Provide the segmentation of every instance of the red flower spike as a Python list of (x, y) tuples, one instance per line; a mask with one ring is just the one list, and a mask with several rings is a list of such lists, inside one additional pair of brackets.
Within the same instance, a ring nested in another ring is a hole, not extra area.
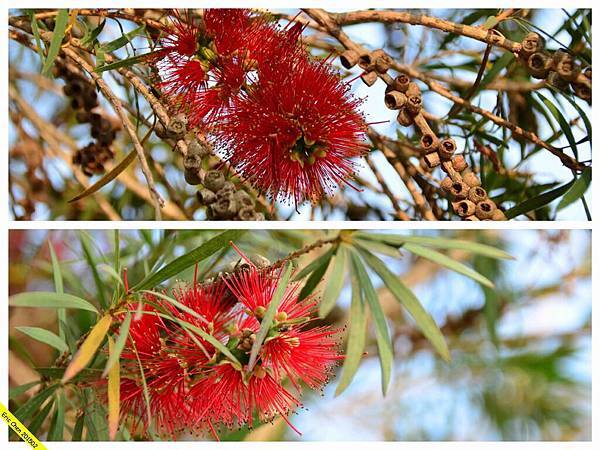
[(224, 115), (223, 122), (217, 133), (217, 141), (224, 156), (240, 175), (271, 196), (284, 200), (294, 199), (296, 206), (306, 200), (317, 202), (323, 195), (332, 193), (335, 188), (350, 177), (356, 167), (353, 158), (363, 155), (369, 147), (364, 143), (366, 127), (363, 117), (355, 110), (361, 101), (350, 96), (348, 85), (344, 84), (329, 65), (323, 62), (312, 62), (305, 58), (298, 58), (293, 62), (274, 62), (271, 79), (263, 75), (251, 88), (248, 94), (236, 97), (232, 108)]

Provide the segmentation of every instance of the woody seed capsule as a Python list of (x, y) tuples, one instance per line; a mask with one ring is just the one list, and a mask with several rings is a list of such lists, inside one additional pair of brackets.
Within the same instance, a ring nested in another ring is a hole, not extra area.
[(225, 178), (222, 172), (215, 170), (211, 170), (206, 173), (204, 181), (204, 186), (211, 191), (216, 192), (222, 188), (225, 183)]
[(456, 144), (454, 140), (450, 138), (446, 138), (441, 141), (439, 148), (439, 153), (442, 158), (447, 160), (451, 159), (456, 150)]
[(391, 66), (392, 62), (392, 60), (390, 56), (384, 53), (376, 59), (375, 64), (375, 69), (378, 73), (383, 74), (387, 72)]
[(532, 53), (529, 57), (527, 61), (527, 67), (532, 77), (539, 79), (544, 79), (547, 75), (553, 64), (552, 59), (549, 55), (540, 52)]
[(507, 219), (503, 211), (497, 208), (493, 211), (492, 220), (497, 221), (502, 221), (507, 220)]
[(394, 78), (393, 83), (393, 88), (398, 91), (404, 93), (407, 91), (410, 84), (410, 78), (405, 74), (400, 74)]
[(397, 91), (393, 90), (387, 93), (386, 93), (384, 98), (384, 102), (387, 108), (393, 110), (398, 110), (403, 107), (406, 103), (407, 99), (406, 95), (404, 93)]
[(463, 155), (456, 155), (452, 160), (452, 164), (455, 171), (460, 172), (464, 171), (468, 166), (468, 165)]
[(494, 212), (497, 208), (494, 202), (489, 199), (487, 199), (477, 203), (475, 213), (478, 218), (482, 220), (488, 220), (493, 218)]
[(420, 94), (409, 94), (407, 100), (407, 102), (406, 107), (409, 112), (414, 115), (418, 114), (421, 111), (422, 107), (422, 99)]
[(407, 111), (406, 107), (400, 109), (397, 118), (397, 122), (402, 126), (407, 127), (413, 124), (414, 120), (412, 116)]
[(431, 152), (433, 153), (429, 153), (424, 156), (424, 159), (426, 163), (429, 168), (433, 168), (436, 167), (441, 164), (440, 158), (438, 152)]
[(476, 174), (472, 172), (469, 172), (463, 175), (463, 181), (468, 185), (471, 187), (476, 187), (481, 185), (481, 182), (479, 178)]
[(475, 212), (476, 207), (475, 203), (469, 200), (460, 200), (462, 201), (454, 202), (452, 205), (456, 213), (461, 217), (467, 217), (473, 215)]
[(441, 181), (440, 186), (443, 190), (447, 192), (451, 192), (452, 188), (453, 181), (452, 180), (449, 176), (447, 176)]
[(365, 84), (366, 85), (370, 87), (377, 81), (378, 77), (377, 73), (373, 71), (368, 72), (364, 73), (361, 75), (361, 79)]
[(359, 60), (359, 56), (358, 53), (353, 50), (346, 50), (345, 52), (340, 55), (340, 62), (344, 68), (349, 69), (353, 67), (357, 64)]
[(462, 181), (458, 181), (460, 182), (455, 182), (452, 184), (450, 192), (458, 200), (466, 198), (468, 194), (469, 190), (469, 186), (465, 183)]
[(535, 32), (531, 32), (526, 35), (522, 42), (521, 47), (521, 51), (522, 55), (527, 57), (533, 53), (538, 52), (543, 50), (545, 46), (545, 40), (542, 36)]
[(468, 199), (474, 203), (478, 203), (486, 199), (487, 199), (487, 194), (485, 190), (479, 186), (471, 187), (468, 193)]

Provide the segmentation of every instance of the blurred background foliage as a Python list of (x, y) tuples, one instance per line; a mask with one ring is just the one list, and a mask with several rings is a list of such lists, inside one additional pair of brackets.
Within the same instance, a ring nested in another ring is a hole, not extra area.
[[(66, 202), (101, 177), (97, 175), (88, 179), (70, 163), (73, 153), (90, 142), (88, 127), (75, 121), (75, 114), (62, 92), (63, 80), (40, 76), (41, 62), (38, 53), (11, 38), (9, 46), (11, 96), (9, 132), (10, 146), (10, 215), (18, 219), (153, 219), (154, 212), (139, 166), (129, 168), (92, 198), (72, 203)], [(475, 168), (491, 198), (515, 215), (519, 220), (589, 219), (591, 169), (579, 177), (545, 149), (465, 108), (457, 110), (454, 103), (420, 83), (430, 125), (437, 134), (454, 138), (470, 166)], [(364, 99), (364, 112), (369, 123), (373, 150), (352, 181), (362, 189), (358, 192), (344, 184), (335, 195), (314, 205), (295, 206), (279, 203), (273, 211), (264, 207), (266, 217), (283, 219), (392, 220), (400, 217), (423, 218), (413, 191), (424, 195), (438, 219), (451, 219), (449, 200), (438, 189), (443, 174), (439, 168), (431, 172), (422, 166), (418, 149), (420, 134), (411, 128), (400, 127), (396, 121), (397, 112), (384, 108), (384, 82), (368, 87), (356, 79), (352, 84), (353, 93)], [(481, 83), (470, 99), (471, 103), (537, 135), (547, 143), (591, 167), (591, 105), (567, 91), (562, 92), (530, 77), (523, 65), (510, 53), (493, 47)], [(461, 99), (468, 96), (482, 64), (485, 45), (473, 39), (420, 26), (372, 21), (343, 27), (352, 40), (370, 49), (384, 48), (394, 59), (436, 82)], [(195, 199), (196, 188), (184, 182), (181, 158), (169, 143), (148, 132), (153, 119), (150, 107), (128, 81), (114, 71), (106, 71), (102, 76), (128, 109), (140, 137), (147, 136), (144, 146), (159, 193), (170, 202), (163, 212), (165, 219), (206, 219), (205, 211)], [(519, 43), (530, 30), (546, 37), (548, 51), (566, 50), (584, 67), (591, 67), (591, 9), (517, 9), (495, 27), (505, 37)], [(116, 57), (127, 58), (148, 52), (148, 31), (140, 31), (133, 22), (108, 18), (97, 38), (99, 49), (114, 48)], [(507, 11), (495, 9), (414, 9), (412, 14), (425, 14), (462, 24), (480, 27)], [(303, 35), (313, 54), (320, 58), (341, 49), (334, 39), (309, 27)], [(132, 146), (123, 131), (112, 146), (119, 162)], [(284, 24), (299, 10), (272, 10), (272, 17)], [(138, 63), (131, 68), (144, 81), (153, 79), (147, 66)], [(98, 17), (79, 17), (88, 31), (100, 26)], [(139, 11), (135, 14), (164, 18), (165, 10)], [(348, 80), (360, 76), (360, 69), (341, 72)], [(108, 102), (100, 98), (100, 109), (115, 117)], [(403, 178), (393, 165), (401, 164), (409, 175)], [(10, 14), (19, 15), (28, 12), (16, 10)], [(575, 178), (581, 180), (574, 189)]]
[[(493, 289), (400, 248), (399, 253), (381, 256), (388, 268), (410, 287), (438, 324), (448, 344), (452, 360), (448, 363), (440, 358), (384, 284), (369, 271), (393, 344), (392, 379), (386, 396), (382, 396), (375, 324), (369, 319), (365, 354), (353, 381), (341, 395), (335, 397), (336, 379), (326, 387), (323, 398), (306, 391), (303, 407), (291, 419), (304, 435), (295, 435), (282, 420), (220, 436), (225, 440), (586, 440), (591, 438), (591, 326), (590, 233), (586, 231), (475, 230), (471, 231), (420, 232), (411, 234), (483, 242), (511, 253), (515, 260), (492, 259), (461, 250), (443, 252), (453, 260), (471, 266), (496, 284)], [(69, 231), (11, 230), (10, 235), (10, 295), (26, 291), (53, 291), (53, 275), (47, 240), (51, 241), (61, 265), (65, 291), (97, 304), (114, 291), (116, 281), (105, 265), (111, 266), (115, 238), (113, 231)], [(216, 235), (214, 231), (121, 230), (120, 258), (132, 284), (142, 279), (145, 273), (174, 259)], [(9, 311), (9, 381), (11, 389), (40, 379), (34, 367), (51, 367), (59, 353), (14, 329), (20, 326), (36, 326), (57, 332), (55, 312), (49, 310), (13, 307)], [(337, 231), (248, 231), (235, 242), (248, 255), (260, 254), (274, 261), (320, 239), (328, 239)], [(345, 274), (338, 300), (323, 320), (338, 325), (347, 325), (351, 297), (350, 276)], [(94, 313), (71, 309), (68, 318), (71, 332), (78, 337), (96, 323)], [(201, 273), (219, 270), (236, 257), (228, 245), (200, 265)], [(64, 438), (69, 440), (76, 427), (77, 408), (68, 394)], [(300, 270), (324, 255), (329, 247), (323, 246), (295, 260)], [(12, 390), (11, 409), (23, 404), (35, 394), (35, 387), (24, 392)], [(193, 278), (192, 266), (169, 281), (168, 285)], [(332, 278), (332, 266), (316, 289), (321, 294)], [(39, 424), (41, 436), (53, 425), (43, 416)], [(380, 253), (384, 246), (374, 244), (372, 251)]]

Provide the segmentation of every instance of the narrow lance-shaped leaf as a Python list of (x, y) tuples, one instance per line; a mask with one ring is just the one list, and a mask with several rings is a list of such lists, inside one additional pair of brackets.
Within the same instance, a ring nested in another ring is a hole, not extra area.
[(29, 292), (17, 294), (9, 298), (9, 306), (24, 307), (62, 308), (67, 308), (80, 309), (98, 313), (98, 310), (89, 302), (81, 298), (68, 294), (59, 294), (55, 292), (33, 291), (34, 292)]
[(511, 219), (518, 216), (543, 207), (551, 203), (569, 190), (576, 180), (573, 181), (549, 191), (543, 193), (534, 197), (530, 198), (506, 211), (505, 214), (508, 219)]
[(494, 287), (493, 283), (488, 279), (469, 267), (441, 253), (431, 249), (411, 243), (407, 243), (404, 247), (405, 250), (434, 262), (456, 272), (471, 278), (484, 286), (492, 288)]
[[(108, 374), (108, 421), (109, 439), (114, 440), (119, 427), (120, 405), (120, 364), (113, 364), (113, 365)], [(113, 356), (114, 354), (118, 355), (115, 343), (109, 335), (108, 339), (109, 349), (109, 355)]]
[(103, 341), (109, 329), (112, 322), (112, 317), (109, 315), (105, 315), (96, 323), (83, 343), (75, 355), (65, 371), (62, 381), (64, 383), (73, 378), (80, 371), (86, 367), (93, 357)]
[[(50, 239), (48, 239), (48, 244), (51, 258), (53, 275), (54, 284), (56, 293), (60, 294), (64, 293), (63, 279), (60, 264), (56, 255), (54, 248)], [(63, 308), (59, 308), (57, 311), (58, 321), (59, 336), (64, 342), (65, 338), (65, 331), (63, 325), (66, 321), (66, 310)]]
[(356, 237), (367, 240), (382, 241), (394, 245), (400, 246), (410, 242), (419, 245), (441, 249), (450, 249), (461, 250), (494, 258), (507, 259), (514, 259), (511, 255), (504, 251), (495, 247), (475, 242), (457, 239), (453, 239), (437, 237), (415, 236), (410, 236), (397, 234), (381, 233), (377, 233), (357, 232)]
[(73, 429), (72, 436), (72, 441), (81, 441), (82, 439), (83, 428), (85, 416), (85, 412), (81, 412), (78, 416)]
[(283, 298), (292, 273), (293, 268), (291, 264), (287, 263), (285, 268), (276, 288), (272, 298), (261, 321), (261, 325), (251, 349), (248, 367), (248, 374), (252, 371), (257, 360), (258, 354), (266, 337), (279, 306)]
[(21, 422), (25, 423), (41, 406), (49, 397), (51, 397), (58, 387), (58, 384), (53, 384), (38, 393), (30, 399), (23, 405), (14, 412), (14, 414)]
[(107, 362), (104, 370), (102, 374), (103, 378), (107, 376), (113, 365), (118, 364), (119, 359), (122, 351), (125, 345), (129, 332), (131, 321), (131, 313), (127, 312), (119, 330), (118, 338), (116, 339), (113, 351), (109, 353), (109, 358)]
[(299, 299), (303, 299), (307, 297), (312, 293), (323, 278), (329, 266), (331, 260), (331, 256), (319, 259), (320, 264), (312, 272), (306, 281), (299, 294)]
[(374, 255), (364, 250), (359, 251), (367, 263), (381, 278), (394, 297), (403, 305), (413, 318), (416, 324), (444, 360), (449, 361), (450, 357), (449, 351), (444, 337), (439, 328), (431, 316), (427, 313), (411, 290), (404, 285), (398, 276), (391, 272), (383, 262)]
[(381, 308), (378, 297), (365, 267), (359, 256), (353, 248), (351, 255), (352, 259), (352, 268), (361, 288), (370, 310), (374, 322), (382, 377), (382, 393), (386, 395), (391, 377), (391, 371), (393, 359), (393, 347), (384, 314)]
[(350, 311), (350, 322), (346, 352), (339, 382), (336, 388), (335, 396), (340, 395), (350, 384), (353, 379), (358, 368), (365, 348), (367, 320), (362, 293), (358, 278), (354, 270), (352, 273), (351, 279), (352, 291), (352, 297)]
[(293, 279), (293, 281), (298, 281), (312, 273), (319, 267), (326, 262), (328, 263), (332, 256), (336, 248), (332, 247), (325, 253), (312, 261), (301, 270), (298, 273)]
[(68, 351), (68, 347), (64, 340), (51, 331), (42, 328), (36, 327), (16, 327), (17, 330), (36, 340), (44, 343), (56, 349), (61, 352)]
[(49, 74), (55, 60), (60, 50), (65, 33), (69, 18), (69, 11), (66, 9), (60, 9), (56, 17), (52, 37), (46, 58), (42, 68), (42, 74), (46, 76)]
[(54, 397), (52, 397), (50, 401), (46, 403), (46, 404), (35, 416), (31, 421), (28, 426), (29, 431), (35, 436), (50, 413), (54, 405)]
[(326, 317), (331, 311), (335, 305), (335, 303), (343, 287), (345, 270), (346, 252), (344, 246), (340, 245), (333, 260), (333, 265), (326, 288), (323, 293), (319, 308), (319, 317), (322, 318)]
[(9, 389), (9, 400), (12, 400), (28, 391), (35, 386), (41, 383), (41, 379), (36, 381), (30, 382), (13, 388)]
[(164, 281), (176, 275), (182, 271), (207, 258), (229, 244), (230, 241), (234, 241), (240, 238), (246, 230), (228, 230), (210, 239), (195, 249), (176, 259), (156, 272), (148, 275), (131, 290), (137, 291), (156, 287)]
[(56, 397), (55, 406), (55, 411), (50, 428), (48, 432), (48, 441), (63, 441), (63, 432), (65, 425), (65, 404), (66, 400), (64, 394), (64, 392), (60, 392)]
[(591, 183), (592, 176), (592, 172), (591, 168), (589, 168), (584, 170), (571, 187), (565, 194), (562, 198), (557, 207), (557, 211), (563, 209), (579, 199), (583, 196), (588, 189)]

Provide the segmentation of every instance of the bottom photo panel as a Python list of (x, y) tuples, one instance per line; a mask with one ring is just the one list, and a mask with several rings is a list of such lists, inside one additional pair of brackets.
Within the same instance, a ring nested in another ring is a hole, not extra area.
[[(40, 441), (524, 441), (580, 441), (591, 440), (592, 306), (591, 267), (591, 232), (582, 230), (48, 230), (10, 230), (9, 237), (8, 362), (9, 409)], [(11, 431), (9, 440), (20, 439)]]

